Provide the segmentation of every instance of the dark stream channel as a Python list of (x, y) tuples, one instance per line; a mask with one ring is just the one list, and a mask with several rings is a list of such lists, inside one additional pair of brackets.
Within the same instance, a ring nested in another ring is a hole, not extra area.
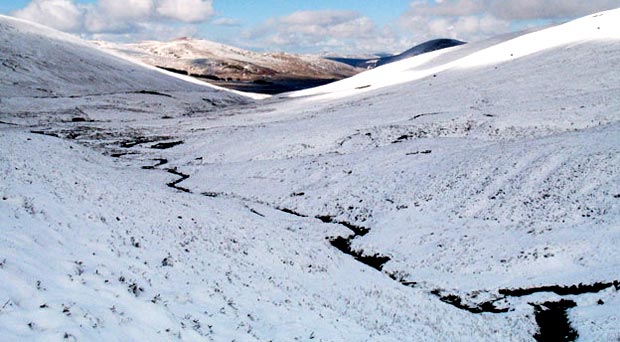
[[(435, 289), (429, 292), (443, 302), (473, 314), (501, 314), (513, 310), (509, 306), (497, 307), (495, 303), (508, 297), (521, 297), (543, 292), (550, 292), (561, 296), (600, 292), (613, 286), (616, 291), (620, 290), (620, 282), (615, 280), (610, 282), (599, 282), (591, 284), (563, 285), (553, 285), (524, 288), (502, 289), (498, 290), (499, 296), (492, 300), (474, 304), (468, 304), (467, 301), (455, 294), (445, 293), (439, 289)], [(567, 311), (577, 306), (575, 301), (564, 299), (557, 301), (550, 301), (542, 303), (530, 303), (534, 308), (535, 319), (539, 328), (533, 337), (537, 341), (575, 341), (580, 334), (571, 326)], [(371, 255), (365, 255), (363, 250), (355, 250), (350, 246), (353, 239), (366, 235), (370, 232), (369, 228), (353, 224), (349, 222), (336, 220), (334, 216), (324, 215), (311, 216), (324, 223), (336, 224), (348, 228), (353, 234), (346, 236), (327, 237), (331, 245), (343, 253), (351, 256), (357, 261), (382, 272), (383, 267), (391, 258), (378, 253)], [(177, 185), (190, 177), (174, 168), (167, 168), (166, 172), (179, 176), (177, 180), (167, 183), (167, 186), (183, 192), (192, 193), (189, 189)], [(271, 206), (271, 207), (284, 213), (298, 217), (308, 218), (309, 216), (295, 211), (291, 209)], [(415, 287), (417, 282), (401, 279), (391, 274), (387, 274), (392, 279), (407, 287)], [(155, 169), (167, 163), (167, 159), (154, 159), (157, 164), (143, 167), (145, 169)], [(209, 197), (219, 197), (221, 193), (213, 193), (209, 192), (202, 194)], [(251, 211), (262, 217), (265, 216), (250, 208)], [(245, 201), (254, 201), (246, 198), (239, 198)]]

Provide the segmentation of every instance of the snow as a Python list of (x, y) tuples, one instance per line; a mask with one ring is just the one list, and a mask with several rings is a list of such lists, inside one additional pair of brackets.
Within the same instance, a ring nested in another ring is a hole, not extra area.
[[(620, 55), (620, 9), (534, 32), (515, 34), (413, 57), (319, 88), (256, 101), (228, 92), (188, 83), (106, 54), (69, 36), (4, 17), (0, 18), (1, 57), (33, 72), (4, 71), (0, 104), (0, 218), (0, 334), (4, 340), (86, 340), (341, 341), (532, 340), (538, 328), (531, 304), (570, 299), (578, 305), (566, 312), (581, 342), (620, 339), (618, 287), (620, 260), (615, 248), (620, 242)], [(379, 272), (334, 248), (327, 238), (354, 234), (342, 224), (322, 222), (320, 215), (371, 230), (350, 240), (352, 249), (390, 257)], [(521, 297), (499, 295), (501, 289), (610, 283), (604, 290), (575, 295), (540, 292)], [(436, 294), (457, 296), (468, 306), (493, 300), (505, 313), (472, 313), (441, 301)], [(58, 77), (49, 65), (76, 72), (68, 79)], [(93, 69), (71, 62), (65, 51), (90, 62)], [(48, 66), (34, 52), (34, 43), (50, 54)], [(158, 142), (183, 142), (170, 149), (153, 148)], [(36, 90), (45, 79), (54, 96)], [(170, 172), (188, 176), (173, 187), (167, 185), (181, 177)], [(108, 65), (132, 72), (110, 73)], [(89, 85), (76, 81), (96, 75)], [(403, 286), (399, 281), (416, 282), (415, 286)], [(7, 79), (27, 86), (11, 86)]]

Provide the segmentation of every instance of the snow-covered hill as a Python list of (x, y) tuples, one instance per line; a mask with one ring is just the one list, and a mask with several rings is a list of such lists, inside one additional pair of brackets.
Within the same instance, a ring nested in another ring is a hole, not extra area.
[(465, 42), (453, 39), (443, 39), (434, 39), (417, 45), (399, 54), (393, 55), (383, 56), (363, 57), (353, 58), (334, 56), (325, 56), (325, 58), (347, 64), (357, 68), (369, 69), (419, 55), (451, 47), (465, 44)]
[[(615, 250), (620, 237), (620, 12), (615, 9), (537, 32), (509, 35), (426, 54), (390, 64), (333, 84), (255, 103), (235, 105), (192, 92), (176, 92), (169, 97), (146, 92), (113, 97), (33, 98), (28, 102), (1, 93), (0, 123), (0, 214), (3, 226), (0, 247), (0, 331), (6, 340), (67, 338), (77, 340), (108, 339), (283, 341), (507, 341), (554, 340), (612, 341), (620, 338), (620, 256)], [(40, 28), (16, 29), (16, 37)]]
[(359, 73), (362, 69), (357, 69), (350, 66), (321, 58), (317, 56), (282, 53), (258, 53), (204, 40), (183, 37), (169, 42), (149, 41), (132, 44), (114, 44), (107, 42), (94, 42), (103, 48), (135, 58), (147, 64), (206, 79), (231, 82), (240, 81), (250, 82), (254, 81), (271, 82), (298, 80), (322, 80), (326, 82), (342, 79)]
[[(524, 34), (509, 34), (489, 39), (485, 41), (443, 49), (393, 63), (355, 76), (339, 82), (298, 92), (297, 96), (314, 95), (324, 93), (328, 96), (343, 96), (401, 83), (414, 81), (433, 76), (437, 77), (439, 73), (449, 70), (464, 70), (480, 67), (494, 67), (512, 61), (520, 61), (524, 58), (539, 54), (552, 53), (572, 47), (589, 43), (593, 44), (597, 42), (604, 44), (610, 40), (617, 40), (620, 35), (614, 15), (602, 15), (594, 17), (585, 17), (559, 26)], [(528, 74), (525, 70), (520, 74)]]

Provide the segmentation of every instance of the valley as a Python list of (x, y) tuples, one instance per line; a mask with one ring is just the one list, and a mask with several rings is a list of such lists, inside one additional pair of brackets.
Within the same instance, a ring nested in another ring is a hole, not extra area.
[(0, 16), (0, 57), (3, 65), (0, 86), (0, 213), (3, 233), (0, 239), (0, 330), (7, 340), (42, 339), (124, 339), (242, 341), (425, 341), (470, 339), (475, 341), (618, 340), (620, 260), (614, 249), (620, 240), (620, 72), (619, 10), (612, 10), (546, 29), (449, 47), (397, 61), (328, 85), (271, 96), (233, 91), (106, 52), (100, 47), (25, 21)]

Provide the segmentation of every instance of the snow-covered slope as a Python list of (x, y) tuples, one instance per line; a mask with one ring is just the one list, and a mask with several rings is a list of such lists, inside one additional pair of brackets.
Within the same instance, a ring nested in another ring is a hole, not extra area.
[[(4, 230), (0, 242), (0, 330), (7, 340), (42, 339), (104, 339), (298, 341), (510, 341), (555, 340), (612, 341), (620, 338), (620, 255), (616, 252), (620, 230), (620, 9), (525, 35), (510, 35), (423, 55), (384, 66), (332, 85), (239, 107), (201, 101), (208, 108), (201, 110), (196, 92), (174, 93), (175, 98), (150, 94), (133, 94), (115, 98), (34, 99), (29, 103), (3, 97), (0, 130), (0, 213)], [(87, 115), (92, 121), (56, 120), (48, 113), (70, 113)]]
[(147, 90), (156, 91), (198, 91), (211, 93), (216, 97), (238, 97), (229, 92), (218, 91), (214, 86), (187, 77), (183, 78), (173, 74), (160, 71), (142, 64), (138, 64), (102, 51), (93, 45), (85, 42), (74, 36), (56, 31), (42, 26), (6, 16), (0, 16), (0, 80), (0, 93), (4, 97), (27, 96), (58, 96), (131, 92)]
[[(4, 147), (0, 159), (2, 179), (0, 214), (3, 218), (0, 293), (2, 297), (0, 328), (5, 342), (37, 338), (90, 340), (145, 339), (158, 340), (280, 340), (356, 340), (395, 341), (407, 331), (422, 340), (440, 336), (453, 340), (458, 338), (457, 330), (445, 331), (447, 326), (467, 328), (473, 324), (478, 326), (475, 335), (487, 340), (496, 336), (484, 317), (472, 317), (449, 306), (436, 307), (435, 300), (421, 293), (416, 294), (332, 248), (323, 237), (333, 234), (346, 234), (346, 229), (310, 219), (296, 218), (263, 205), (178, 192), (164, 185), (177, 177), (171, 174), (123, 167), (91, 150), (51, 137), (23, 134), (18, 130), (2, 128), (0, 144)], [(500, 335), (509, 338), (509, 326), (500, 319), (491, 319), (505, 332)], [(435, 312), (445, 318), (440, 322), (424, 312)], [(518, 323), (525, 329), (532, 329), (531, 324)]]
[(447, 70), (489, 66), (518, 59), (534, 54), (588, 42), (603, 42), (620, 38), (620, 30), (616, 21), (616, 15), (612, 12), (604, 16), (604, 13), (579, 19), (565, 24), (535, 32), (519, 35), (513, 39), (495, 38), (478, 43), (463, 45), (436, 51), (390, 64), (355, 76), (342, 81), (315, 88), (297, 92), (293, 96), (304, 96), (324, 93), (328, 96), (342, 96), (351, 94), (358, 90), (366, 91), (387, 86), (421, 79)]

